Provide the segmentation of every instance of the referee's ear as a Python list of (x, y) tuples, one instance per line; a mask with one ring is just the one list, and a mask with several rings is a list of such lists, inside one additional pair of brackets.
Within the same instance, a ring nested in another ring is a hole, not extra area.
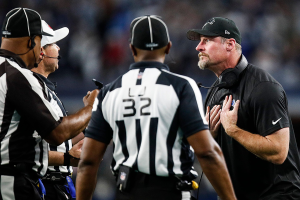
[(135, 48), (132, 44), (129, 44), (130, 50), (131, 48), (132, 56), (137, 56), (137, 52)]
[(170, 41), (167, 45), (167, 47), (165, 51), (165, 54), (169, 54), (169, 52), (172, 46), (172, 42)]

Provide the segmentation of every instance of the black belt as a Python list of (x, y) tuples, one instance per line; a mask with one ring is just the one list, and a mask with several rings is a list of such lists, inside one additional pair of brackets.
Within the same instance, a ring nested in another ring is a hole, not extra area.
[(156, 176), (142, 173), (138, 172), (134, 172), (133, 179), (134, 179), (135, 187), (155, 186), (158, 187), (169, 187), (167, 188), (176, 190), (176, 186), (179, 180), (174, 177), (168, 177)]
[(0, 175), (14, 176), (18, 175), (22, 175), (26, 176), (35, 182), (38, 182), (38, 180), (41, 176), (35, 171), (32, 170), (32, 166), (27, 164), (21, 163), (19, 164), (12, 165), (14, 164), (12, 164), (0, 165)]
[(44, 177), (43, 176), (42, 181), (46, 183), (51, 183), (49, 182), (53, 183), (64, 184), (66, 181), (66, 177), (70, 175), (69, 173), (55, 172), (48, 171)]

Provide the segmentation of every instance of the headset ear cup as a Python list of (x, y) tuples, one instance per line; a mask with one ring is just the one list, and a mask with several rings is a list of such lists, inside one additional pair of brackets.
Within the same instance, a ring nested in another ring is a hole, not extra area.
[(32, 36), (29, 41), (30, 41), (30, 43), (31, 45), (28, 44), (29, 48), (32, 49), (36, 46), (35, 40), (34, 42), (36, 36)]
[(239, 75), (239, 74), (235, 68), (231, 69), (228, 69), (224, 71), (222, 77), (220, 81), (220, 83), (224, 82), (227, 84), (223, 87), (225, 88), (229, 88), (231, 87), (236, 83), (237, 83)]

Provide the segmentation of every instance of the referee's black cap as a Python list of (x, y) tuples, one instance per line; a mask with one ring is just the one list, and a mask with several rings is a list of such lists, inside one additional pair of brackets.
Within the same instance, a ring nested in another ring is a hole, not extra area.
[(52, 36), (52, 35), (43, 31), (42, 26), (42, 21), (40, 14), (36, 11), (31, 9), (18, 7), (20, 8), (15, 8), (8, 12), (5, 17), (2, 27), (2, 36), (8, 38), (14, 38), (30, 36), (39, 35), (43, 35)]
[(153, 15), (146, 15), (134, 19), (131, 23), (130, 28), (130, 41), (132, 45), (140, 49), (147, 50), (154, 50), (159, 49), (167, 45), (170, 41), (169, 36), (168, 29), (166, 25), (159, 16)]
[(234, 21), (231, 20), (227, 18), (219, 17), (213, 17), (206, 22), (202, 28), (203, 29), (192, 29), (187, 32), (187, 38), (191, 40), (200, 40), (200, 35), (207, 36), (214, 36), (212, 37), (220, 36), (226, 38), (234, 38), (238, 44), (241, 44), (241, 40), (242, 40), (240, 32)]

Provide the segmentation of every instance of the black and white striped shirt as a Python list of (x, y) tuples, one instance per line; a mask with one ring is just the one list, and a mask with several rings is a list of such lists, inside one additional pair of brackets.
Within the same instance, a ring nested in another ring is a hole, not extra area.
[[(48, 94), (48, 99), (56, 112), (58, 113), (59, 117), (62, 117), (67, 116), (67, 113), (61, 101), (58, 97), (55, 91), (56, 87), (52, 82), (43, 76), (39, 74), (35, 73), (38, 76), (43, 80), (46, 85)], [(54, 151), (66, 153), (67, 152), (72, 148), (72, 140), (70, 139), (57, 146), (51, 145), (49, 144), (50, 151)], [(48, 170), (51, 171), (66, 173), (72, 173), (73, 171), (72, 166), (48, 166)]]
[(54, 110), (47, 99), (46, 87), (43, 81), (32, 74), (34, 73), (27, 69), (25, 64), (21, 58), (15, 54), (6, 50), (1, 49), (0, 52), (0, 133), (0, 165), (24, 163), (30, 166), (41, 175), (45, 175), (48, 164), (48, 145), (42, 138), (47, 135), (60, 124), (60, 118)]
[(201, 94), (195, 82), (190, 78), (169, 72), (168, 66), (158, 62), (139, 62), (131, 65), (128, 72), (103, 88), (96, 99), (94, 105), (92, 117), (86, 132), (86, 136), (108, 144), (113, 138), (114, 152), (111, 167), (114, 174), (118, 169), (121, 163), (143, 173), (159, 176), (190, 176), (190, 173), (197, 177), (197, 173), (193, 169), (194, 155), (193, 150), (187, 141), (187, 137), (197, 132), (208, 128), (204, 115)]

